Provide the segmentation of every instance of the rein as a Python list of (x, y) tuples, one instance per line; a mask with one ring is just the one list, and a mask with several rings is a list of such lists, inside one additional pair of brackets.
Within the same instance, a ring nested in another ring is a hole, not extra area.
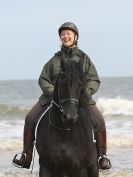
[(42, 113), (36, 125), (35, 130), (35, 134), (34, 132), (35, 138), (35, 139), (33, 143), (33, 161), (32, 165), (31, 174), (32, 174), (34, 163), (35, 153), (35, 149), (37, 137), (37, 132), (39, 124), (44, 115), (45, 115), (52, 106), (52, 101), (50, 105), (43, 113)]
[[(36, 145), (37, 134), (37, 130), (40, 122), (43, 117), (50, 109), (53, 105), (53, 104), (57, 106), (62, 113), (64, 110), (62, 105), (60, 104), (61, 105), (57, 104), (54, 100), (52, 100), (50, 105), (41, 115), (36, 125), (35, 130), (35, 139), (33, 145)], [(62, 102), (60, 103), (69, 102), (72, 104), (77, 104), (78, 102), (78, 100), (76, 99), (70, 99), (68, 98), (60, 101)], [(72, 129), (69, 128), (63, 129), (54, 125), (54, 122), (53, 124), (50, 118), (50, 111), (49, 113), (49, 121), (50, 125), (59, 130), (64, 130), (62, 131), (67, 130), (67, 131)]]
[(40, 122), (43, 117), (48, 111), (52, 106), (53, 105), (52, 102), (51, 102), (50, 106), (42, 113), (36, 125), (35, 130), (35, 139), (33, 145), (36, 145), (37, 134), (37, 130)]

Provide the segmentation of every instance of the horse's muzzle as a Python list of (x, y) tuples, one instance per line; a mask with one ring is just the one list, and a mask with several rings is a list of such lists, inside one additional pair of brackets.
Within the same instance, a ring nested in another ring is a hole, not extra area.
[(78, 118), (78, 114), (77, 113), (72, 115), (68, 113), (66, 115), (63, 111), (62, 120), (62, 122), (65, 124), (72, 124), (76, 122), (77, 122)]

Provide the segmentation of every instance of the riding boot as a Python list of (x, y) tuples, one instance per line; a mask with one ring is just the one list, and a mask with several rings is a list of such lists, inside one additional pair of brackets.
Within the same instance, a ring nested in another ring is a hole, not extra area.
[(22, 154), (21, 152), (21, 156), (18, 160), (17, 158), (18, 154), (16, 154), (13, 160), (13, 164), (18, 167), (22, 168), (26, 168), (29, 169), (30, 167), (30, 166), (32, 159), (33, 143), (33, 138), (32, 131), (29, 129), (25, 127), (24, 130), (24, 148)]
[(98, 161), (99, 167), (101, 170), (107, 170), (111, 168), (111, 163), (109, 159), (107, 158), (106, 153), (106, 148), (107, 150), (106, 145), (106, 127), (105, 129), (100, 131), (98, 134), (98, 143), (97, 141), (98, 145), (99, 153), (99, 157)]

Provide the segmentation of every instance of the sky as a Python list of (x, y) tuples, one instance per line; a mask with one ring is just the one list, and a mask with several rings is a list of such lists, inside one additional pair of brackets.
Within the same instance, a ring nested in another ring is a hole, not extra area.
[(32, 79), (38, 79), (44, 65), (56, 52), (60, 50), (61, 43), (58, 34), (58, 28), (65, 22), (74, 22), (77, 26), (79, 30), (79, 39), (78, 44), (79, 48), (89, 55), (97, 70), (100, 77), (106, 77), (133, 76), (133, 19), (132, 21), (133, 13), (133, 0), (69, 0), (66, 1), (56, 0), (0, 0), (0, 80)]

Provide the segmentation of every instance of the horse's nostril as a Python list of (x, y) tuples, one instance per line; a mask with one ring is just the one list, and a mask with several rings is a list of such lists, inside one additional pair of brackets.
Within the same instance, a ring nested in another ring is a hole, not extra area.
[(67, 122), (67, 117), (64, 113), (62, 119), (63, 123)]
[(77, 116), (74, 120), (73, 118), (73, 123), (74, 123), (78, 120)]
[(75, 123), (78, 119), (78, 115), (76, 114), (77, 115), (64, 114), (63, 115), (62, 119), (63, 123)]
[(74, 123), (78, 120), (78, 116), (74, 116), (76, 117), (72, 118), (72, 123)]

